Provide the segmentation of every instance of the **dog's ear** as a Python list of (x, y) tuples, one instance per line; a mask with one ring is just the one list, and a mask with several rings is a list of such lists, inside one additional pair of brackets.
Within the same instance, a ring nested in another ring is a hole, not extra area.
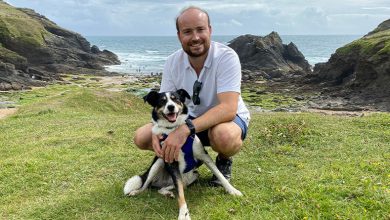
[(180, 101), (184, 103), (185, 102), (185, 98), (191, 99), (189, 98), (191, 98), (187, 91), (183, 89), (180, 89), (176, 91), (178, 93), (180, 97)]
[(151, 106), (155, 107), (157, 105), (158, 101), (158, 99), (159, 95), (157, 91), (151, 90), (153, 91), (150, 91), (147, 95), (143, 97), (144, 101), (144, 102), (148, 102)]

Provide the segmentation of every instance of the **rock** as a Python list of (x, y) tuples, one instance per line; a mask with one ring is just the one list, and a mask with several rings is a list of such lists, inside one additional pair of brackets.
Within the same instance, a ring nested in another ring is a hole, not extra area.
[[(104, 65), (120, 64), (118, 57), (113, 53), (106, 50), (100, 51), (96, 45), (92, 46), (84, 37), (77, 33), (61, 28), (44, 16), (37, 13), (31, 9), (21, 8), (15, 8), (0, 0), (0, 62), (3, 64), (10, 64), (14, 66), (13, 71), (0, 70), (0, 83), (4, 83), (1, 88), (11, 88), (4, 85), (13, 82), (27, 86), (37, 85), (36, 81), (50, 81), (58, 79), (60, 74), (68, 72), (79, 73), (100, 73), (104, 72)], [(14, 89), (20, 86), (11, 86)], [(31, 77), (35, 78), (32, 81)]]
[(249, 35), (240, 36), (232, 40), (228, 45), (236, 51), (239, 56), (243, 70), (251, 70), (252, 72), (256, 72), (263, 77), (269, 79), (284, 77), (290, 77), (295, 74), (302, 75), (310, 73), (311, 69), (310, 65), (299, 50), (292, 42), (287, 45), (284, 45), (280, 37), (275, 31), (264, 37)]
[(302, 96), (295, 96), (294, 99), (298, 101), (302, 101), (306, 99)]
[(94, 44), (91, 48), (91, 52), (95, 54), (97, 54), (101, 53), (100, 49), (95, 45)]
[[(307, 75), (312, 83), (319, 83), (332, 89), (334, 96), (352, 97), (357, 96), (369, 103), (387, 102), (388, 109), (390, 110), (390, 79), (390, 19), (380, 24), (376, 29), (363, 37), (348, 44), (338, 49), (330, 58), (328, 62), (315, 65), (313, 74)], [(329, 93), (329, 90), (324, 90), (325, 93)]]

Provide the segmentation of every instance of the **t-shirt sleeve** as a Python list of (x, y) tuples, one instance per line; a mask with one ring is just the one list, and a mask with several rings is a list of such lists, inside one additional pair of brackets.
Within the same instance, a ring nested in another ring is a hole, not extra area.
[(173, 66), (172, 57), (171, 55), (167, 60), (164, 66), (163, 74), (162, 75), (162, 79), (160, 87), (160, 92), (176, 91), (177, 90), (175, 86), (173, 79), (172, 81), (173, 75), (173, 69), (172, 64)]
[(228, 92), (236, 92), (241, 93), (241, 66), (238, 55), (233, 51), (229, 51), (223, 56), (222, 56), (219, 62), (217, 72), (217, 93)]

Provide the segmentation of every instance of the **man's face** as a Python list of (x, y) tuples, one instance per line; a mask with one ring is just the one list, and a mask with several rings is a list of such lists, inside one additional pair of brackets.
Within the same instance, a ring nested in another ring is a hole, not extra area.
[(208, 19), (206, 14), (198, 10), (194, 9), (190, 9), (181, 15), (178, 20), (178, 25), (179, 29), (178, 34), (179, 39), (182, 45), (183, 50), (191, 57), (200, 57), (208, 53), (210, 46), (211, 27), (209, 26)]

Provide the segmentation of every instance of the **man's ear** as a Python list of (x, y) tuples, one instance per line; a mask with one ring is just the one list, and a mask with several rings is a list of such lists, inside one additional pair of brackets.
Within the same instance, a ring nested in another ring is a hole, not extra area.
[(144, 101), (144, 102), (148, 102), (151, 106), (155, 107), (157, 105), (158, 101), (158, 99), (159, 95), (157, 91), (151, 90), (153, 91), (150, 91), (147, 95), (143, 97)]
[(180, 101), (184, 103), (185, 102), (185, 98), (191, 99), (189, 98), (191, 98), (187, 91), (183, 89), (180, 89), (176, 91), (178, 93), (180, 97)]

